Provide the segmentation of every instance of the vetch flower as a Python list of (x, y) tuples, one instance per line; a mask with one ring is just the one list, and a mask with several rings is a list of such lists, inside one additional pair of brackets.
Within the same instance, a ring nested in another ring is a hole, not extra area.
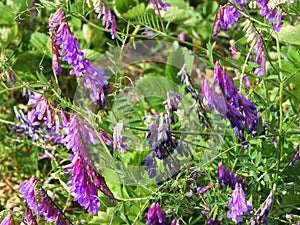
[(24, 219), (27, 224), (32, 225), (38, 225), (37, 221), (36, 220), (36, 216), (34, 215), (33, 214), (26, 201), (24, 201), (24, 205), (25, 209), (24, 214)]
[(147, 213), (146, 221), (147, 225), (165, 225), (167, 224), (167, 220), (166, 219), (163, 211), (160, 207), (160, 204), (158, 203), (153, 203), (150, 207)]
[(197, 188), (197, 194), (201, 194), (212, 188), (214, 185), (213, 183), (210, 184), (204, 187), (200, 188), (201, 187)]
[[(24, 216), (27, 223), (32, 224), (37, 224), (36, 219), (39, 214), (45, 217), (46, 221), (51, 222), (56, 222), (56, 224), (69, 225), (70, 223), (66, 221), (64, 216), (60, 210), (55, 206), (53, 202), (49, 197), (44, 189), (40, 187), (37, 187), (38, 183), (34, 176), (29, 179), (27, 183), (20, 183), (20, 193), (24, 196), (25, 212)], [(33, 210), (34, 214), (30, 211)]]
[[(116, 16), (112, 15), (110, 8), (108, 7), (100, 0), (86, 0), (88, 7), (92, 8), (93, 7), (95, 12), (98, 14), (98, 18), (99, 20), (102, 16), (102, 25), (106, 28), (104, 29), (109, 29), (110, 26), (111, 32), (111, 38), (114, 39), (115, 39), (116, 27), (116, 22), (115, 17)], [(92, 1), (92, 3), (90, 2)]]
[(180, 221), (175, 219), (173, 221), (172, 219), (171, 225), (180, 225)]
[(25, 200), (31, 210), (33, 210), (36, 215), (38, 214), (38, 208), (37, 204), (36, 197), (35, 189), (38, 182), (33, 175), (26, 183), (21, 183), (20, 186), (20, 192), (24, 197), (24, 202)]
[[(167, 9), (167, 7), (171, 6), (170, 5), (169, 3), (163, 3), (162, 0), (151, 0), (151, 1), (152, 4), (154, 9), (155, 9), (155, 13), (158, 14), (159, 14), (159, 12), (162, 8), (165, 12)], [(146, 0), (146, 2), (149, 2), (150, 0)]]
[(273, 190), (271, 190), (267, 198), (264, 203), (260, 206), (259, 210), (256, 211), (250, 222), (250, 225), (260, 225), (262, 220), (264, 224), (267, 224), (267, 217), (272, 207), (273, 201)]
[(240, 183), (243, 186), (245, 186), (245, 183), (242, 178), (238, 174), (231, 171), (225, 167), (224, 167), (222, 162), (219, 162), (218, 165), (218, 177), (220, 184), (224, 184), (232, 188), (233, 189), (235, 189), (236, 185), (236, 183)]
[(273, 30), (277, 32), (279, 32), (281, 28), (281, 24), (280, 26), (282, 16), (282, 12), (283, 12), (282, 8), (280, 8), (276, 21), (276, 22), (273, 26)]
[(70, 180), (67, 185), (71, 186), (70, 192), (75, 195), (74, 200), (87, 209), (91, 213), (96, 214), (99, 210), (100, 206), (100, 202), (98, 198), (98, 190), (102, 191), (106, 195), (111, 199), (113, 199), (113, 196), (106, 184), (105, 179), (99, 173), (94, 170), (92, 166), (88, 160), (88, 145), (96, 145), (99, 140), (96, 132), (87, 125), (76, 115), (70, 115), (70, 121), (64, 129), (65, 133), (65, 141), (64, 143), (67, 148), (72, 150), (73, 154), (68, 158), (71, 162), (70, 166), (64, 171), (67, 173), (72, 172), (70, 176)]
[(124, 145), (123, 143), (123, 139), (122, 135), (123, 131), (123, 123), (124, 122), (120, 121), (115, 125), (113, 135), (113, 147), (115, 151), (117, 148), (117, 146), (120, 150), (121, 154), (124, 154), (124, 150), (129, 150), (129, 147)]
[(299, 160), (300, 162), (300, 146), (299, 148), (296, 152), (292, 160), (292, 167), (294, 167), (297, 160)]
[(220, 26), (225, 32), (228, 32), (228, 27), (238, 21), (242, 16), (242, 15), (238, 9), (236, 7), (232, 6), (225, 5), (220, 7), (217, 16), (216, 14), (216, 19), (215, 21), (213, 35), (214, 37), (217, 36), (218, 30)]
[(85, 58), (83, 53), (80, 47), (79, 42), (71, 31), (67, 22), (63, 9), (59, 8), (55, 13), (51, 15), (50, 20), (50, 24), (49, 29), (51, 33), (54, 33), (55, 37), (55, 49), (59, 49), (60, 56), (64, 62), (65, 61), (72, 66), (72, 70), (70, 72), (71, 75), (75, 74), (78, 77), (83, 77), (84, 81), (83, 84), (91, 90), (90, 98), (92, 99), (95, 104), (97, 104), (99, 99), (101, 99), (102, 105), (106, 105), (104, 92), (107, 84), (108, 77), (104, 75), (104, 70), (96, 67), (89, 59)]
[(249, 214), (252, 209), (252, 206), (250, 202), (245, 199), (244, 192), (241, 184), (236, 182), (234, 191), (232, 195), (232, 199), (228, 202), (228, 206), (230, 206), (230, 209), (227, 214), (227, 217), (232, 219), (235, 223), (244, 221), (243, 220), (242, 217), (244, 213)]
[(182, 99), (180, 95), (171, 90), (172, 91), (167, 92), (167, 98), (164, 102), (166, 111), (167, 111), (168, 116), (170, 124), (174, 124), (175, 123), (174, 116), (174, 112), (178, 110), (180, 106)]
[(12, 214), (8, 214), (0, 224), (1, 225), (14, 225), (13, 216)]

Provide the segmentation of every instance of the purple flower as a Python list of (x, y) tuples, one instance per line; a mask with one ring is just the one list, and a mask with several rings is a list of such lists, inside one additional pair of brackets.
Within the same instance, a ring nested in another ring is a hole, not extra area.
[(201, 194), (205, 192), (214, 186), (214, 184), (212, 183), (206, 186), (201, 188), (197, 188), (197, 194)]
[[(159, 14), (159, 10), (163, 9), (165, 11), (168, 9), (166, 8), (170, 6), (170, 4), (168, 3), (163, 3), (162, 0), (151, 0), (153, 7), (155, 9), (155, 13), (158, 14)], [(146, 2), (149, 2), (150, 0), (146, 0)]]
[(292, 167), (294, 167), (297, 160), (299, 160), (300, 162), (300, 147), (296, 152), (292, 160)]
[(149, 209), (147, 213), (146, 221), (147, 225), (166, 225), (167, 223), (163, 210), (160, 207), (159, 203), (153, 203)]
[(236, 185), (236, 183), (239, 183), (243, 185), (244, 187), (245, 183), (241, 177), (238, 174), (231, 171), (225, 167), (224, 167), (222, 162), (219, 162), (218, 165), (218, 177), (220, 184), (224, 184), (232, 188), (233, 189), (235, 189)]
[(39, 211), (40, 215), (44, 216), (48, 222), (56, 222), (56, 224), (65, 225), (69, 224), (65, 219), (63, 216), (61, 211), (57, 209), (57, 208), (49, 197), (46, 192), (43, 188), (40, 188), (39, 190), (41, 198), (39, 205)]
[(193, 200), (194, 198), (194, 194), (192, 190), (193, 189), (190, 189), (189, 194), (189, 199)]
[(156, 162), (154, 157), (154, 153), (153, 151), (151, 152), (142, 160), (141, 164), (144, 165), (145, 163), (145, 170), (149, 171), (148, 172), (149, 179), (150, 178), (151, 178), (155, 177), (157, 172), (156, 171)]
[(168, 116), (169, 120), (170, 123), (173, 124), (175, 123), (174, 116), (174, 112), (178, 110), (180, 106), (182, 99), (180, 95), (171, 90), (172, 91), (167, 92), (167, 98), (164, 102), (166, 111), (167, 111)]
[(26, 202), (27, 201), (24, 201), (24, 205), (25, 209), (24, 214), (24, 219), (27, 224), (32, 225), (38, 225), (37, 221), (36, 220), (36, 216), (34, 215), (33, 214), (28, 205)]
[(173, 221), (172, 219), (171, 225), (180, 225), (180, 221), (175, 219)]
[(97, 173), (87, 161), (87, 155), (88, 150), (87, 145), (95, 145), (99, 140), (96, 132), (88, 126), (81, 120), (75, 115), (71, 115), (70, 121), (66, 126), (64, 130), (65, 132), (65, 144), (67, 148), (72, 150), (74, 154), (72, 154), (68, 159), (72, 162), (64, 172), (68, 173), (72, 171), (68, 185), (71, 186), (70, 192), (74, 194), (75, 196), (74, 200), (87, 209), (88, 209), (88, 212), (95, 214), (99, 211), (100, 203), (98, 197), (98, 190), (100, 190), (109, 197), (113, 200), (113, 196), (106, 184), (104, 177)]
[(0, 224), (1, 225), (14, 225), (13, 216), (12, 214), (8, 214)]
[(35, 191), (36, 186), (38, 182), (35, 178), (33, 175), (28, 181), (27, 183), (21, 183), (20, 186), (20, 192), (24, 197), (24, 202), (25, 200), (31, 210), (33, 210), (36, 215), (38, 214), (38, 210), (36, 198)]
[(283, 12), (282, 8), (280, 8), (279, 13), (277, 17), (276, 22), (273, 26), (273, 30), (277, 32), (279, 32), (281, 28), (281, 24), (280, 26), (282, 16), (282, 12)]
[(59, 8), (55, 13), (51, 15), (49, 29), (51, 33), (55, 33), (55, 41), (56, 49), (60, 49), (60, 57), (69, 64), (72, 65), (72, 69), (70, 72), (71, 75), (74, 74), (78, 77), (83, 77), (84, 81), (84, 85), (91, 90), (90, 98), (92, 99), (95, 104), (97, 104), (99, 99), (101, 99), (102, 105), (105, 105), (105, 97), (104, 93), (107, 82), (108, 77), (104, 76), (104, 70), (102, 69), (96, 68), (92, 62), (84, 57), (84, 54), (81, 49), (78, 41), (74, 35), (70, 30), (62, 8)]
[(115, 39), (116, 27), (116, 22), (114, 14), (113, 16), (110, 9), (101, 1), (97, 1), (93, 0), (91, 5), (91, 3), (90, 0), (86, 0), (88, 7), (93, 7), (95, 12), (98, 14), (98, 18), (99, 20), (102, 16), (102, 25), (106, 28), (104, 29), (109, 29), (110, 26), (111, 30), (111, 35), (112, 39)]
[(169, 120), (166, 114), (165, 117), (162, 113), (157, 115), (148, 117), (144, 117), (144, 119), (152, 118), (154, 119), (152, 123), (148, 126), (149, 130), (149, 132), (146, 138), (146, 139), (149, 143), (149, 148), (153, 148), (155, 152), (155, 156), (160, 159), (165, 159), (168, 155), (168, 153), (173, 153), (174, 150), (176, 146), (172, 139), (170, 132)]
[(215, 20), (213, 35), (214, 37), (217, 36), (219, 26), (220, 27), (226, 32), (228, 32), (228, 27), (238, 21), (241, 16), (242, 18), (242, 15), (238, 9), (233, 6), (229, 6), (225, 5), (226, 6), (221, 6)]
[(214, 217), (210, 217), (210, 219), (209, 219), (207, 224), (210, 225), (220, 225), (220, 221), (218, 221), (218, 219)]
[(212, 91), (208, 84), (208, 79), (207, 81), (206, 79), (201, 81), (201, 86), (202, 98), (203, 104), (209, 106), (210, 111), (213, 111), (214, 110), (213, 106), (214, 104), (213, 100)]
[[(70, 224), (65, 220), (61, 211), (56, 207), (43, 188), (37, 188), (38, 181), (32, 176), (27, 183), (20, 183), (20, 193), (24, 196), (25, 212), (24, 216), (27, 223), (32, 224), (37, 224), (36, 221), (37, 215), (43, 215), (48, 222), (55, 222), (62, 225), (66, 225)], [(34, 214), (30, 211), (33, 210)]]
[(227, 214), (227, 217), (232, 219), (235, 223), (244, 221), (243, 220), (242, 217), (244, 213), (249, 214), (252, 209), (252, 206), (250, 202), (245, 199), (244, 192), (241, 184), (236, 182), (234, 191), (232, 195), (232, 199), (228, 202), (228, 206), (230, 206), (230, 209)]
[(100, 132), (100, 136), (104, 143), (109, 146), (113, 146), (113, 144), (111, 140), (105, 132), (101, 131)]
[(251, 219), (250, 224), (253, 225), (260, 225), (262, 220), (264, 224), (267, 224), (267, 217), (272, 207), (273, 201), (273, 190), (271, 190), (267, 198), (264, 203), (260, 206), (259, 210), (256, 211), (254, 215)]
[(117, 123), (114, 128), (113, 137), (113, 147), (115, 151), (117, 148), (117, 146), (120, 150), (121, 154), (124, 154), (124, 150), (129, 150), (129, 147), (124, 145), (123, 143), (123, 139), (122, 135), (123, 131), (123, 122), (121, 121)]

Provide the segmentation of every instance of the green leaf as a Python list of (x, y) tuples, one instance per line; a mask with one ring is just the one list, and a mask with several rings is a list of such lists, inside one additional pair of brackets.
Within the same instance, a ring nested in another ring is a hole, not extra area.
[(134, 0), (125, 0), (127, 1), (121, 0), (115, 0), (115, 8), (116, 14), (120, 14), (117, 16), (122, 16), (123, 14), (127, 12), (131, 9), (136, 6), (136, 4)]
[(279, 39), (281, 42), (285, 42), (291, 44), (300, 45), (300, 24), (299, 24), (296, 26), (289, 25), (285, 27), (282, 27), (279, 33), (278, 32), (279, 38)]
[(50, 47), (50, 37), (44, 33), (36, 32), (31, 35), (30, 42), (31, 44), (39, 53), (44, 54), (46, 50), (50, 57), (51, 52)]
[(18, 28), (16, 24), (15, 26), (9, 27), (0, 27), (0, 47), (5, 48), (15, 39), (18, 32)]
[(143, 3), (139, 4), (135, 6), (130, 9), (125, 13), (122, 14), (122, 16), (126, 19), (130, 19), (135, 18), (139, 16), (143, 15), (143, 14), (145, 10), (145, 5), (146, 4)]

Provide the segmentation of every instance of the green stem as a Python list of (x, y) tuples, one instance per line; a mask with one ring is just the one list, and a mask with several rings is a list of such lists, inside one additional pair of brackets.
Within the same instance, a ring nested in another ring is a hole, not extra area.
[[(283, 153), (284, 136), (283, 125), (283, 88), (284, 82), (281, 71), (280, 73), (279, 71), (278, 76), (280, 82), (279, 87), (279, 105), (280, 109), (279, 114), (280, 112), (279, 119), (279, 130), (278, 132), (279, 136), (278, 149), (277, 166), (276, 170), (275, 179), (273, 186), (273, 191), (275, 192), (276, 190), (279, 177), (280, 168), (281, 164), (281, 160)], [(281, 59), (280, 47), (279, 43), (278, 34), (276, 36), (276, 44), (278, 60), (279, 67), (281, 70), (282, 66)]]

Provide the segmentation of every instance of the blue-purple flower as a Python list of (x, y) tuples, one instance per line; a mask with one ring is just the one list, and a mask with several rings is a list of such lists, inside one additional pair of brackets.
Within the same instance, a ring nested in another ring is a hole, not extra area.
[(51, 222), (56, 222), (56, 224), (67, 225), (69, 224), (62, 213), (55, 205), (49, 197), (44, 189), (40, 187), (37, 187), (38, 183), (34, 176), (29, 179), (27, 183), (20, 183), (20, 193), (24, 196), (25, 212), (25, 216), (24, 214), (25, 219), (28, 224), (36, 224), (36, 218), (40, 215), (45, 217), (46, 221)]
[(102, 16), (102, 25), (106, 28), (104, 29), (109, 29), (110, 26), (111, 31), (111, 35), (112, 39), (115, 39), (116, 27), (116, 22), (115, 17), (116, 16), (112, 15), (110, 8), (105, 5), (102, 1), (98, 0), (92, 0), (92, 2), (91, 4), (91, 0), (86, 0), (88, 7), (93, 7), (95, 11), (98, 15), (98, 19), (100, 19)]
[(64, 130), (65, 132), (65, 144), (67, 148), (72, 150), (73, 154), (68, 158), (71, 162), (70, 166), (64, 171), (68, 173), (72, 172), (70, 176), (70, 180), (67, 185), (71, 186), (70, 192), (75, 195), (74, 200), (87, 209), (90, 213), (96, 214), (99, 210), (100, 206), (100, 202), (98, 198), (98, 190), (102, 191), (105, 194), (113, 200), (113, 196), (106, 184), (105, 179), (97, 172), (93, 168), (88, 161), (88, 154), (87, 156), (88, 149), (87, 145), (95, 145), (99, 140), (96, 132), (87, 125), (77, 116), (71, 115), (70, 121)]
[[(152, 4), (154, 9), (155, 9), (155, 13), (158, 14), (159, 14), (159, 12), (162, 8), (165, 12), (167, 9), (167, 7), (171, 6), (170, 5), (169, 3), (163, 3), (162, 0), (151, 0), (151, 1)], [(146, 2), (149, 2), (150, 0), (146, 0)]]
[(214, 183), (212, 183), (204, 187), (198, 187), (197, 190), (197, 194), (201, 194), (212, 188), (214, 185)]
[(293, 159), (292, 160), (292, 167), (294, 167), (297, 160), (300, 161), (300, 148), (299, 148), (294, 155)]
[(8, 214), (0, 224), (1, 225), (14, 225), (13, 216), (12, 214)]
[(219, 162), (218, 165), (218, 177), (220, 184), (224, 184), (232, 188), (233, 189), (235, 189), (236, 185), (236, 183), (240, 183), (243, 187), (245, 184), (245, 183), (242, 178), (238, 174), (231, 171), (224, 166), (222, 162)]
[(179, 108), (181, 104), (182, 99), (180, 95), (171, 90), (172, 91), (167, 92), (167, 98), (164, 102), (165, 106), (165, 110), (166, 109), (170, 124), (174, 124), (175, 123), (174, 116), (174, 112), (176, 112)]
[(236, 182), (234, 191), (232, 195), (232, 199), (228, 202), (228, 207), (229, 205), (230, 209), (227, 213), (227, 217), (232, 219), (235, 223), (244, 221), (243, 220), (242, 217), (244, 213), (249, 214), (252, 209), (252, 207), (251, 202), (246, 200), (244, 194), (243, 188), (241, 184)]
[(150, 207), (147, 213), (146, 220), (147, 225), (166, 225), (167, 223), (167, 221), (165, 217), (164, 212), (160, 207), (160, 204), (158, 203), (153, 203)]
[[(65, 61), (72, 66), (72, 70), (70, 72), (71, 75), (74, 74), (78, 77), (84, 77), (84, 85), (91, 90), (90, 98), (92, 99), (95, 104), (97, 104), (100, 98), (102, 105), (106, 105), (104, 92), (107, 84), (108, 84), (107, 80), (110, 77), (104, 76), (104, 70), (97, 68), (88, 58), (84, 58), (84, 54), (81, 49), (78, 41), (72, 32), (71, 32), (64, 13), (63, 9), (59, 8), (55, 13), (51, 15), (49, 29), (51, 33), (54, 33), (55, 37), (55, 41), (51, 41), (57, 46), (52, 47), (52, 49), (59, 49), (59, 53), (63, 61)], [(59, 66), (55, 64), (55, 70), (59, 70)], [(56, 58), (57, 53), (53, 54)]]
[(272, 207), (273, 203), (273, 190), (271, 190), (267, 198), (264, 203), (260, 206), (259, 210), (256, 211), (250, 222), (250, 225), (260, 225), (262, 220), (263, 224), (267, 224), (267, 217)]
[(120, 150), (121, 154), (125, 154), (124, 153), (125, 150), (129, 150), (129, 147), (123, 144), (123, 135), (122, 137), (123, 131), (123, 122), (121, 121), (117, 123), (114, 128), (113, 137), (113, 147), (115, 151), (117, 148), (117, 146)]
[(225, 32), (228, 32), (228, 27), (238, 21), (241, 16), (242, 18), (242, 15), (238, 9), (236, 7), (232, 6), (225, 5), (220, 7), (217, 15), (216, 18), (214, 26), (213, 36), (217, 36), (218, 30), (220, 26)]

